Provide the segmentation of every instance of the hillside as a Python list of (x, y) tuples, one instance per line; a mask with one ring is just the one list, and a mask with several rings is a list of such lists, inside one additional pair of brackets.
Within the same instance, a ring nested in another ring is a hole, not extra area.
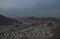
[[(5, 26), (0, 26), (0, 37), (1, 39), (60, 39), (60, 22), (58, 22), (59, 20), (54, 18), (43, 18), (43, 19), (47, 19), (47, 20), (43, 20), (41, 18), (38, 18), (36, 19), (36, 18), (31, 18), (31, 17), (27, 19), (26, 17), (25, 19), (22, 20), (18, 20), (19, 23), (15, 23), (13, 25), (5, 25)], [(3, 19), (3, 23), (2, 24), (5, 22), (6, 22), (6, 24), (11, 22), (15, 22), (12, 20), (11, 19), (4, 16), (0, 16), (1, 20), (2, 20), (2, 18), (1, 17), (5, 18)], [(4, 19), (6, 19), (4, 20)], [(7, 20), (8, 19), (8, 21)], [(51, 20), (52, 19), (52, 20)], [(0, 23), (1, 23), (1, 22)]]
[(16, 22), (10, 18), (6, 17), (2, 15), (0, 15), (0, 25), (5, 25), (12, 24), (12, 22)]

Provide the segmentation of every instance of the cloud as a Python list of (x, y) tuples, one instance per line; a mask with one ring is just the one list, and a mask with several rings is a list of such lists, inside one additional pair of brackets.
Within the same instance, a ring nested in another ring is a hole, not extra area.
[(17, 7), (22, 8), (34, 6), (38, 4), (38, 3), (42, 4), (43, 3), (52, 3), (56, 2), (56, 0), (52, 1), (54, 0), (1, 0), (1, 2), (2, 8), (6, 8)]
[[(60, 4), (59, 0), (0, 0), (0, 4), (1, 2), (0, 6), (1, 4), (0, 8), (4, 10), (0, 10), (4, 13), (1, 13), (7, 16), (13, 17), (14, 16), (58, 16), (59, 12), (60, 13), (59, 9), (60, 11)], [(58, 14), (57, 15), (57, 13), (58, 13)]]

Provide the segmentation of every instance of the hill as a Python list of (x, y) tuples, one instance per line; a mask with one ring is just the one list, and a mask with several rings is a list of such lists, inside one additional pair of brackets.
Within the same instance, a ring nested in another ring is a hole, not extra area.
[(2, 15), (0, 15), (0, 25), (8, 25), (13, 24), (11, 23), (16, 21), (14, 20), (13, 20), (10, 18), (6, 17)]

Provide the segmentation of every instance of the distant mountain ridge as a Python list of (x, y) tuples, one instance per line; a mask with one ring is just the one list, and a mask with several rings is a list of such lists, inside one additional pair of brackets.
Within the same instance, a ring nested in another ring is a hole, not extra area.
[[(36, 17), (27, 17), (23, 19), (31, 19), (32, 20), (33, 19), (45, 21), (48, 20), (54, 20), (55, 21), (59, 18), (49, 17), (44, 17), (40, 18)], [(22, 18), (17, 18), (20, 19)]]

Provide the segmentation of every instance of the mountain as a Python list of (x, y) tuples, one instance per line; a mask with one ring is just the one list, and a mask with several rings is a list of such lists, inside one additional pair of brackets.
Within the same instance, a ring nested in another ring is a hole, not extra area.
[(16, 21), (12, 19), (4, 16), (2, 15), (0, 15), (0, 25), (8, 25), (13, 24), (11, 23)]
[(47, 17), (43, 17), (41, 18), (40, 19), (40, 20), (45, 21), (47, 20), (48, 22), (49, 20), (54, 21), (52, 20), (56, 21), (56, 18), (52, 17), (49, 17), (45, 18)]

